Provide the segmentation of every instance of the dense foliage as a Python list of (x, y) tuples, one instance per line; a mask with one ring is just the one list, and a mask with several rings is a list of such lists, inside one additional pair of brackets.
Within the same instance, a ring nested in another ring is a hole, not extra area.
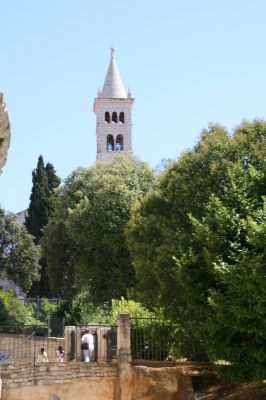
[(266, 159), (266, 122), (254, 121), (254, 123), (244, 123), (236, 129), (232, 138), (221, 126), (212, 126), (203, 132), (199, 141), (195, 148), (184, 153), (177, 162), (170, 166), (162, 176), (156, 190), (149, 194), (136, 206), (128, 229), (131, 253), (134, 263), (139, 286), (139, 298), (149, 307), (163, 307), (166, 313), (179, 327), (180, 352), (189, 358), (199, 359), (224, 360), (232, 365), (228, 370), (229, 377), (239, 381), (262, 380), (266, 372), (265, 355), (266, 341), (265, 337), (266, 319), (266, 290), (265, 275), (266, 257), (265, 248), (266, 238), (265, 231)]
[(34, 318), (34, 314), (31, 308), (24, 307), (20, 302), (14, 295), (13, 293), (9, 292), (4, 292), (0, 289), (0, 326), (2, 330), (4, 326), (11, 326), (15, 325), (17, 326), (21, 326), (29, 324), (39, 324), (39, 322)]
[(123, 296), (119, 299), (113, 299), (110, 304), (111, 305), (99, 306), (88, 302), (89, 293), (84, 290), (76, 295), (71, 304), (71, 306), (66, 316), (69, 324), (86, 324), (94, 322), (98, 323), (107, 324), (116, 324), (117, 318), (120, 313), (124, 313), (129, 314), (130, 317), (148, 318), (152, 318), (156, 316), (156, 314), (150, 311), (138, 302), (136, 302), (133, 300), (126, 300)]
[(135, 278), (127, 246), (127, 238), (125, 234), (125, 227), (129, 219), (131, 207), (134, 202), (151, 189), (154, 179), (154, 173), (146, 164), (136, 159), (130, 159), (119, 158), (113, 163), (98, 163), (89, 169), (78, 169), (65, 181), (55, 214), (45, 229), (42, 244), (44, 255), (48, 262), (50, 282), (54, 293), (67, 297), (72, 297), (82, 289), (87, 289), (88, 301), (98, 305), (103, 304), (121, 296), (126, 296), (128, 290), (134, 286)]
[(39, 280), (39, 267), (40, 247), (34, 244), (34, 239), (31, 235), (27, 233), (26, 229), (17, 224), (14, 215), (7, 214), (0, 208), (0, 275), (5, 276), (11, 279), (23, 289), (26, 294), (33, 283)]

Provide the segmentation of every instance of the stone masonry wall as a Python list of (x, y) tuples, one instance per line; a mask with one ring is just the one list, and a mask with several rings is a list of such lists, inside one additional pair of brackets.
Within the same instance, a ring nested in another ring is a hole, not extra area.
[(0, 139), (4, 141), (0, 144), (0, 173), (1, 175), (1, 170), (6, 161), (8, 149), (9, 148), (11, 131), (10, 128), (10, 123), (8, 114), (5, 103), (4, 102), (4, 97), (2, 93), (0, 93)]
[(2, 364), (2, 379), (3, 383), (2, 392), (2, 400), (84, 400), (89, 398), (91, 400), (113, 400), (117, 375), (117, 369), (116, 365), (102, 365), (91, 363), (54, 363), (35, 365), (31, 363), (21, 363), (17, 364)]
[[(133, 99), (101, 99), (95, 98), (94, 111), (96, 114), (96, 127), (97, 149), (97, 160), (107, 161), (111, 160), (118, 154), (128, 158), (132, 153), (132, 129), (131, 110), (133, 103)], [(113, 135), (115, 142), (118, 135), (123, 135), (123, 151), (117, 152), (115, 151), (111, 152), (107, 152), (107, 135), (109, 134)], [(115, 110), (119, 116), (120, 112), (124, 112), (125, 122), (123, 123), (112, 123), (114, 122), (106, 123), (105, 120), (105, 113), (106, 111), (110, 112), (110, 118)]]
[[(75, 361), (62, 363), (54, 362), (37, 364), (32, 362), (28, 363), (7, 362), (1, 363), (2, 394), (1, 400), (122, 400), (195, 400), (192, 380), (196, 377), (209, 377), (212, 372), (212, 366), (207, 363), (186, 362), (170, 363), (157, 363), (153, 361), (151, 365), (138, 365), (131, 359), (130, 344), (130, 317), (126, 314), (120, 314), (117, 319), (117, 338), (116, 359), (111, 363), (98, 362), (84, 363)], [(71, 343), (72, 332), (74, 327), (68, 327), (66, 345)], [(98, 331), (98, 340), (104, 339), (102, 334)], [(76, 341), (80, 335), (76, 328)], [(100, 326), (101, 331), (104, 326)], [(104, 357), (99, 358), (103, 361)]]
[(117, 365), (89, 363), (56, 363), (37, 365), (22, 363), (18, 364), (2, 365), (2, 378), (3, 382), (2, 395), (2, 400), (118, 400), (190, 400), (194, 399), (193, 390), (190, 377), (183, 374), (183, 370), (178, 367), (167, 367), (155, 368), (143, 366), (139, 366), (131, 367), (128, 373), (128, 378), (127, 382), (119, 380)]

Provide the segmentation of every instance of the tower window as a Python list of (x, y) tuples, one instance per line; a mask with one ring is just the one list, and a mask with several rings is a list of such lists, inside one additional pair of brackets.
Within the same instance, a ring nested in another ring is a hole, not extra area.
[(116, 139), (116, 151), (122, 151), (123, 149), (123, 136), (120, 134), (119, 134)]
[(112, 115), (112, 122), (117, 123), (118, 121), (117, 112), (113, 112)]
[(105, 122), (110, 123), (110, 113), (109, 112), (105, 112)]
[(107, 151), (114, 151), (114, 140), (113, 135), (109, 134), (108, 136), (107, 134)]
[(120, 112), (119, 119), (120, 122), (123, 123), (125, 122), (124, 116), (124, 112)]

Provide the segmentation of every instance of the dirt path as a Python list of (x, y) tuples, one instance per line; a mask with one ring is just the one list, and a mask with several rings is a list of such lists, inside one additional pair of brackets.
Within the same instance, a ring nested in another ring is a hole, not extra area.
[(225, 400), (266, 400), (266, 383), (261, 383), (263, 384), (246, 384), (238, 386), (235, 387), (230, 389), (226, 389), (226, 388), (223, 390), (218, 394), (214, 398), (218, 400), (220, 399)]

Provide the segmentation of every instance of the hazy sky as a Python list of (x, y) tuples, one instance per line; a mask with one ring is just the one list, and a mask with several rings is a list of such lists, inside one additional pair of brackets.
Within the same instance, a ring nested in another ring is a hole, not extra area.
[(133, 113), (133, 152), (154, 167), (163, 158), (177, 158), (185, 149), (194, 145), (202, 128), (207, 127), (210, 122), (217, 122), (227, 127), (230, 131), (244, 119), (265, 118), (266, 111), (266, 2), (262, 0), (133, 0), (72, 0), (0, 0), (1, 23), (0, 68), (0, 91), (4, 92), (12, 126), (12, 137), (7, 163), (0, 178), (0, 204), (7, 210), (16, 212), (27, 208), (32, 185), (31, 174), (36, 165), (38, 157), (42, 153), (45, 162), (53, 163), (60, 177), (65, 178), (78, 166), (90, 166), (95, 162), (96, 152), (95, 117), (92, 110), (93, 102), (99, 87), (103, 85), (110, 58), (110, 47), (114, 46), (121, 75), (126, 88), (130, 86), (135, 102)]

